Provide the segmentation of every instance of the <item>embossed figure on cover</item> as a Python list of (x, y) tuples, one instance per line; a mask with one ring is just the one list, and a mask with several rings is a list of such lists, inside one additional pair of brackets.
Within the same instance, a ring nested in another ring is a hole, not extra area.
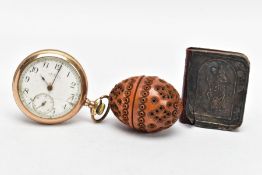
[(181, 122), (195, 125), (200, 127), (227, 130), (232, 130), (238, 127), (242, 124), (248, 83), (250, 65), (247, 57), (240, 53), (222, 51), (216, 50), (196, 48), (188, 48), (187, 53), (185, 71), (183, 93), (183, 98), (184, 110), (180, 119)]

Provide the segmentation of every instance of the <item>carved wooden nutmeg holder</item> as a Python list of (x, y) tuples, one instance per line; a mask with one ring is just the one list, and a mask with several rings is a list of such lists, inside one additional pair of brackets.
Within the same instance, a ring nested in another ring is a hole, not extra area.
[(182, 111), (182, 102), (177, 91), (172, 85), (161, 79), (157, 77), (153, 76), (138, 76), (136, 77), (132, 77), (125, 80), (116, 85), (112, 90), (109, 96), (109, 104), (111, 109), (117, 118), (122, 122), (130, 127), (143, 132), (154, 132), (162, 130), (171, 127), (178, 119)]

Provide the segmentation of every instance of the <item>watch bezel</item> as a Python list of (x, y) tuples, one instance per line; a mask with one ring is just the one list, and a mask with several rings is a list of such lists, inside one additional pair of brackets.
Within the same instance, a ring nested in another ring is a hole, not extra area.
[[(16, 103), (22, 112), (29, 118), (39, 123), (46, 124), (56, 124), (64, 122), (70, 119), (76, 115), (80, 110), (85, 103), (86, 101), (88, 89), (88, 82), (87, 77), (84, 70), (79, 62), (72, 56), (67, 53), (64, 52), (59, 50), (49, 49), (45, 49), (47, 50), (41, 50), (33, 53), (28, 56), (21, 62), (16, 71), (13, 80), (13, 95), (16, 102)], [(38, 59), (43, 57), (47, 57), (48, 56), (52, 56), (60, 58), (72, 65), (76, 70), (79, 75), (79, 76), (81, 83), (81, 93), (79, 99), (79, 100), (71, 111), (57, 118), (42, 118), (33, 113), (25, 106), (20, 97), (19, 92), (19, 82), (22, 74), (25, 69), (26, 69), (28, 65), (34, 62)]]

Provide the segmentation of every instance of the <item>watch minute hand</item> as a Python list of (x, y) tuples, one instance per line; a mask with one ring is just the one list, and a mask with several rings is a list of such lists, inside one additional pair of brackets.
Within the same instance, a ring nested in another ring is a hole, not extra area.
[(61, 66), (58, 71), (52, 83), (48, 85), (47, 89), (49, 90), (47, 91), (52, 91), (53, 89), (53, 85), (55, 81), (56, 80), (58, 75), (62, 68), (63, 64), (61, 64)]
[(61, 64), (61, 66), (56, 75), (51, 85), (52, 87), (54, 83), (57, 78), (58, 75), (62, 68), (63, 64)]

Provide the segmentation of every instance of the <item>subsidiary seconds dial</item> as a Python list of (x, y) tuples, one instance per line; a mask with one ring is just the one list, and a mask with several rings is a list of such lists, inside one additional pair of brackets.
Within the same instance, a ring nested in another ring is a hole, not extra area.
[(35, 115), (41, 118), (48, 118), (53, 119), (65, 116), (67, 114), (74, 109), (75, 105), (79, 102), (82, 89), (81, 88), (81, 80), (78, 72), (74, 66), (67, 61), (58, 57), (54, 56), (44, 56), (39, 58), (27, 65), (21, 74), (19, 81), (19, 95), (22, 102), (26, 109)]

